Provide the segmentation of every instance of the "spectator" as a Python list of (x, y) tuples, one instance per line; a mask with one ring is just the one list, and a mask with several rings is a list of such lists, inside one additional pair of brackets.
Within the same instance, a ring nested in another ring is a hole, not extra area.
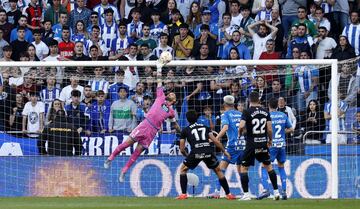
[(84, 29), (86, 29), (91, 25), (90, 21), (91, 19), (92, 11), (85, 7), (85, 0), (76, 0), (76, 5), (77, 5), (76, 9), (72, 10), (69, 15), (69, 25), (73, 31), (75, 31), (77, 26), (76, 26), (78, 21), (81, 20), (83, 21), (84, 25)]
[(333, 50), (331, 57), (331, 59), (336, 59), (339, 61), (348, 59), (356, 57), (355, 51), (353, 47), (350, 45), (347, 37), (341, 35), (339, 38), (339, 42), (338, 46), (334, 49)]
[[(194, 33), (195, 30), (197, 25), (200, 24), (201, 24), (201, 20), (200, 3), (195, 1), (191, 3), (189, 14), (186, 18), (186, 22), (189, 26), (189, 29)], [(218, 1), (216, 2), (220, 2), (222, 1)], [(209, 3), (210, 5), (210, 2)]]
[(76, 156), (81, 155), (81, 139), (78, 133), (74, 128), (73, 124), (68, 123), (66, 115), (64, 110), (57, 110), (56, 115), (54, 122), (44, 129), (44, 132), (41, 139), (42, 143), (48, 142), (48, 150), (47, 155), (63, 156)]
[[(149, 45), (144, 43), (145, 44), (140, 45), (140, 54), (137, 56), (139, 56), (139, 60), (148, 60), (146, 61), (153, 60), (157, 60), (157, 57), (151, 53), (151, 48), (150, 50)], [(142, 76), (143, 72), (141, 71), (143, 71), (141, 67), (140, 69), (140, 73)]]
[[(200, 45), (199, 54), (194, 58), (197, 60), (211, 60), (215, 59), (212, 55), (211, 57), (209, 50), (210, 52), (209, 47), (207, 44), (202, 44)], [(208, 66), (202, 74), (206, 74), (210, 73), (211, 74), (213, 70), (213, 67)]]
[(8, 1), (9, 5), (9, 9), (7, 13), (6, 14), (9, 25), (10, 23), (14, 28), (18, 26), (18, 21), (22, 13), (18, 7), (17, 6), (17, 0), (10, 0)]
[(360, 144), (360, 112), (358, 109), (355, 115), (355, 121), (352, 125), (352, 130), (356, 133), (354, 138), (353, 139), (353, 144)]
[(23, 84), (24, 79), (22, 75), (21, 69), (19, 68), (12, 68), (10, 72), (11, 72), (11, 77), (9, 79), (9, 86), (11, 86), (13, 88), (19, 86)]
[(63, 106), (70, 104), (72, 100), (72, 92), (73, 90), (77, 90), (80, 92), (80, 101), (84, 98), (81, 94), (84, 90), (84, 89), (81, 85), (77, 84), (79, 83), (79, 79), (78, 76), (74, 75), (73, 74), (70, 78), (70, 85), (67, 86), (63, 88), (60, 94), (59, 98), (65, 105)]
[(9, 118), (9, 122), (10, 130), (13, 131), (22, 131), (22, 121), (23, 117), (22, 114), (24, 106), (24, 100), (22, 95), (18, 93), (17, 92), (14, 103), (11, 106), (11, 114)]
[(198, 120), (197, 121), (198, 124), (202, 124), (207, 127), (208, 127), (212, 130), (214, 130), (216, 122), (216, 120), (215, 116), (212, 112), (212, 110), (210, 106), (204, 106), (202, 110), (203, 114), (199, 116)]
[(59, 23), (55, 24), (52, 26), (52, 30), (54, 33), (54, 39), (55, 39), (59, 41), (60, 41), (62, 37), (62, 32), (65, 25), (69, 30), (70, 31), (70, 28), (67, 25), (68, 20), (68, 16), (67, 12), (61, 12), (60, 15), (59, 19)]
[[(51, 39), (48, 44), (49, 48), (49, 55), (47, 57), (43, 58), (43, 61), (56, 61), (62, 59), (59, 54), (58, 51), (58, 41), (54, 40), (56, 39)], [(58, 69), (60, 70), (61, 68), (59, 67)], [(60, 76), (60, 72), (58, 72), (59, 74)]]
[(41, 35), (41, 39), (45, 44), (49, 45), (50, 39), (51, 41), (54, 37), (54, 32), (52, 30), (52, 22), (49, 20), (45, 21), (44, 20), (43, 25), (44, 27)]
[(273, 9), (271, 14), (272, 18), (272, 20), (270, 23), (270, 24), (278, 29), (277, 34), (276, 32), (276, 37), (274, 38), (275, 44), (275, 52), (283, 52), (284, 50), (284, 32), (280, 18), (279, 10), (275, 9)]
[[(74, 49), (73, 47), (74, 55), (69, 59), (76, 61), (90, 61), (91, 59), (87, 56), (84, 54), (84, 46), (83, 42), (79, 41), (78, 40), (75, 44)], [(85, 72), (85, 74), (90, 74), (86, 72)]]
[[(168, 0), (167, 5), (167, 7), (165, 11), (160, 15), (160, 20), (165, 24), (169, 24), (173, 23), (173, 24), (177, 22), (177, 21), (184, 22), (183, 19), (181, 12), (177, 9), (177, 2), (174, 0)], [(178, 27), (180, 24), (181, 23), (178, 23)], [(176, 18), (173, 16), (177, 16)], [(161, 11), (160, 9), (159, 11)]]
[[(132, 66), (125, 68), (125, 78), (124, 82), (128, 87), (129, 85), (129, 90), (132, 91), (136, 86), (136, 85), (139, 81), (139, 77), (138, 68), (133, 66)], [(124, 56), (123, 57), (124, 60), (134, 61), (138, 60), (137, 51), (138, 53), (138, 47), (135, 43), (129, 45), (129, 53)]]
[[(6, 12), (4, 9), (0, 9), (0, 27), (3, 31), (4, 32), (3, 37), (7, 42), (10, 42), (10, 37), (11, 31), (13, 27), (13, 25), (7, 21), (7, 17)], [(16, 23), (18, 23), (17, 21)]]
[(279, 98), (281, 97), (286, 98), (286, 96), (287, 96), (285, 91), (282, 91), (281, 86), (280, 80), (273, 80), (272, 82), (272, 86), (271, 91), (267, 93), (266, 97), (266, 101), (268, 101), (272, 98)]
[[(100, 27), (96, 25), (95, 24), (92, 28), (90, 40), (86, 40), (85, 45), (85, 49), (84, 54), (90, 56), (91, 58), (99, 56), (107, 56), (108, 54), (108, 49), (107, 49), (105, 41), (102, 39), (101, 40), (100, 31)], [(97, 50), (98, 54), (97, 52), (96, 56), (92, 56), (90, 53), (90, 51), (93, 46), (95, 46)]]
[[(298, 9), (300, 6), (305, 7), (307, 2), (306, 0), (279, 0), (280, 7), (282, 8), (282, 21), (283, 29), (285, 36), (285, 38), (287, 38), (289, 34), (288, 33), (294, 21), (295, 21), (299, 18), (298, 17), (297, 15), (299, 11)], [(306, 18), (306, 14), (307, 13), (303, 14)]]
[(250, 15), (250, 8), (247, 6), (243, 6), (241, 9), (241, 14), (243, 18), (241, 19), (239, 27), (239, 31), (241, 35), (241, 40), (240, 40), (249, 50), (251, 54), (253, 54), (254, 48), (252, 37), (250, 33), (249, 34), (248, 26), (254, 23), (255, 21)]
[[(151, 9), (149, 4), (145, 1), (147, 0), (139, 0), (135, 1), (135, 7), (130, 10), (129, 14), (132, 14), (134, 10), (142, 11), (140, 12), (141, 14), (140, 21), (148, 25), (151, 23), (152, 8)], [(130, 22), (133, 20), (133, 17), (129, 15), (124, 18), (128, 18), (127, 21)]]
[(157, 47), (157, 43), (154, 39), (150, 38), (150, 26), (148, 25), (143, 25), (142, 28), (142, 37), (138, 39), (135, 43), (139, 46), (142, 46), (140, 45), (144, 44), (148, 45), (151, 49), (152, 50)]
[(146, 114), (149, 110), (152, 104), (152, 98), (150, 96), (146, 95), (143, 98), (143, 105), (138, 107), (137, 110), (136, 119), (137, 117), (137, 122), (139, 123), (145, 119), (145, 116)]
[(349, 2), (346, 0), (336, 0), (333, 5), (332, 10), (334, 20), (334, 24), (332, 24), (333, 28), (334, 37), (338, 37), (338, 35), (340, 35), (342, 28), (343, 30), (348, 23), (349, 15)]
[(125, 18), (124, 14), (119, 15), (118, 9), (114, 5), (110, 4), (108, 0), (101, 0), (101, 3), (93, 8), (93, 11), (97, 12), (100, 16), (99, 21), (99, 25), (101, 25), (105, 24), (105, 18), (100, 14), (105, 14), (105, 17), (107, 13), (104, 11), (110, 9), (114, 12), (111, 14), (113, 14), (112, 18), (115, 23), (119, 23), (120, 19), (122, 17), (123, 18)]
[(108, 52), (111, 48), (111, 42), (119, 36), (118, 27), (113, 18), (114, 11), (111, 8), (104, 10), (105, 20), (102, 25), (101, 23), (100, 25), (101, 37), (105, 42), (105, 44)]
[(60, 4), (60, 0), (53, 0), (53, 4), (49, 7), (47, 8), (45, 13), (44, 16), (44, 21), (52, 21), (50, 22), (54, 25), (60, 22), (60, 15), (62, 14), (66, 14), (67, 16), (67, 10)]
[(137, 40), (143, 35), (142, 32), (142, 28), (144, 23), (141, 20), (140, 22), (141, 12), (138, 8), (134, 8), (136, 9), (133, 9), (131, 14), (132, 18), (132, 21), (128, 24), (127, 25), (127, 35), (132, 38), (132, 39)]
[(337, 44), (333, 38), (329, 37), (328, 36), (328, 31), (325, 26), (320, 26), (318, 30), (318, 34), (317, 38), (314, 39), (314, 41), (316, 48), (316, 59), (319, 59), (330, 58), (332, 54), (332, 51), (336, 48)]
[(282, 112), (286, 114), (288, 117), (292, 125), (293, 130), (294, 129), (296, 128), (297, 120), (294, 114), (295, 110), (289, 106), (287, 104), (285, 97), (279, 97), (278, 102), (278, 106), (277, 110)]
[(256, 84), (255, 89), (252, 90), (255, 91), (259, 93), (259, 98), (260, 102), (264, 107), (266, 103), (267, 96), (270, 92), (270, 90), (267, 85), (265, 78), (261, 76), (258, 76), (256, 79)]
[[(348, 109), (348, 104), (339, 98), (338, 105), (338, 116), (337, 114), (338, 122), (338, 131), (344, 131), (346, 130), (345, 121), (346, 112)], [(324, 108), (325, 127), (325, 131), (330, 131), (331, 129), (331, 121), (332, 117), (337, 117), (332, 115), (331, 112), (331, 101), (325, 103)], [(339, 134), (337, 139), (339, 144), (346, 144), (347, 142), (347, 138), (345, 134)], [(326, 134), (326, 143), (331, 143), (332, 141), (331, 134)]]
[(315, 11), (315, 15), (316, 15), (314, 19), (312, 20), (315, 25), (316, 29), (319, 29), (321, 27), (325, 27), (327, 31), (330, 31), (331, 29), (331, 25), (328, 19), (324, 17), (324, 10), (320, 7), (316, 7)]
[(89, 130), (92, 132), (99, 133), (103, 133), (107, 132), (109, 127), (108, 125), (109, 121), (111, 104), (110, 100), (106, 100), (106, 94), (104, 91), (100, 90), (96, 92), (96, 100), (90, 105), (89, 109), (90, 121), (90, 125)]
[(27, 48), (26, 54), (27, 53), (29, 60), (27, 61), (39, 61), (41, 60), (37, 57), (36, 53), (36, 49), (34, 45), (33, 44), (29, 44)]
[(6, 131), (7, 129), (8, 124), (8, 120), (10, 116), (11, 112), (11, 105), (14, 100), (14, 93), (12, 88), (10, 87), (8, 81), (4, 82), (0, 85), (0, 131)]
[(200, 28), (200, 32), (201, 30), (200, 36), (196, 39), (194, 41), (194, 45), (192, 51), (192, 57), (196, 57), (199, 56), (200, 52), (200, 47), (205, 44), (208, 46), (208, 53), (210, 57), (214, 59), (216, 57), (217, 53), (216, 39), (215, 39), (209, 34), (211, 33), (209, 27), (210, 26), (206, 24), (202, 24)]
[[(263, 51), (266, 51), (266, 41), (274, 38), (276, 34), (278, 29), (267, 22), (262, 21), (258, 21), (248, 26), (248, 28), (250, 35), (251, 35), (254, 42), (254, 53), (253, 58), (254, 60), (259, 59), (260, 56)], [(258, 26), (258, 31), (256, 34), (253, 27)], [(268, 28), (272, 29), (271, 30), (269, 35), (267, 35), (268, 31)]]
[[(182, 23), (181, 18), (180, 20), (181, 15), (179, 11), (180, 10), (174, 9), (172, 12), (171, 16), (171, 20), (169, 24), (168, 25), (169, 42), (167, 43), (173, 43), (174, 36), (179, 34), (179, 30)], [(170, 2), (174, 0), (169, 0)]]
[(342, 35), (347, 37), (349, 41), (349, 43), (355, 50), (355, 54), (358, 56), (360, 52), (360, 42), (358, 41), (360, 38), (360, 29), (359, 14), (357, 11), (353, 11), (352, 13), (351, 11), (351, 18), (350, 16), (351, 23), (347, 25), (346, 26), (343, 30)]
[(10, 37), (10, 42), (11, 42), (18, 39), (18, 29), (20, 28), (24, 29), (24, 39), (29, 43), (31, 43), (33, 40), (33, 36), (31, 31), (26, 27), (27, 23), (27, 17), (25, 15), (21, 15), (18, 21), (19, 25), (16, 29), (15, 27), (11, 32)]
[[(247, 71), (247, 67), (245, 66), (228, 66), (226, 67), (225, 68), (225, 72), (226, 74), (239, 75), (244, 75)], [(230, 49), (229, 54), (229, 60), (239, 60), (240, 58), (239, 52), (237, 48), (235, 47), (234, 47)]]
[(38, 0), (30, 0), (30, 2), (26, 8), (24, 8), (24, 14), (27, 14), (27, 28), (32, 29), (30, 30), (40, 29), (42, 26), (42, 9), (40, 5), (38, 4)]
[(109, 98), (111, 102), (115, 102), (114, 101), (119, 99), (118, 94), (119, 88), (125, 86), (124, 88), (129, 89), (129, 87), (125, 84), (123, 83), (125, 74), (123, 70), (118, 70), (117, 72), (116, 70), (114, 81), (115, 79), (115, 82), (109, 86), (108, 95), (109, 93)]
[(45, 113), (48, 113), (49, 111), (49, 106), (56, 100), (54, 99), (58, 99), (60, 96), (61, 89), (56, 87), (55, 85), (56, 81), (56, 79), (54, 75), (49, 75), (47, 78), (46, 83), (46, 87), (40, 91), (40, 100), (44, 103), (45, 107)]
[(20, 53), (23, 52), (24, 49), (26, 49), (29, 43), (25, 40), (25, 28), (21, 26), (19, 26), (19, 28), (17, 30), (17, 39), (11, 42), (10, 45), (12, 46), (13, 52), (11, 58), (11, 59), (15, 61), (19, 61), (20, 59)]
[(87, 108), (85, 104), (80, 102), (81, 100), (81, 95), (82, 95), (80, 91), (75, 89), (71, 93), (71, 101), (69, 104), (65, 105), (65, 110), (68, 117), (68, 123), (72, 124), (77, 132), (80, 134), (81, 132), (85, 131), (86, 134), (89, 135), (89, 133), (86, 128), (88, 118), (87, 112)]
[[(135, 7), (135, 1), (121, 1), (120, 4), (120, 9), (119, 7), (120, 13), (120, 15), (122, 19), (126, 20), (129, 16), (131, 13), (130, 14), (131, 9)], [(100, 12), (99, 14), (101, 14)]]
[(56, 122), (55, 121), (57, 111), (62, 110), (64, 110), (64, 107), (62, 102), (58, 99), (55, 99), (50, 103), (50, 107), (45, 111), (46, 115), (45, 123), (45, 127), (52, 123)]
[(189, 58), (191, 54), (191, 50), (193, 49), (194, 43), (194, 39), (188, 33), (188, 26), (186, 23), (182, 23), (179, 30), (180, 32), (180, 34), (175, 36), (174, 39), (172, 46), (175, 51), (175, 59), (184, 60)]
[(137, 108), (135, 103), (131, 100), (127, 98), (128, 96), (129, 88), (128, 90), (125, 86), (121, 86), (118, 88), (118, 92), (119, 100), (114, 101), (111, 106), (110, 112), (109, 123), (109, 132), (111, 133), (115, 131), (119, 131), (126, 132), (130, 133), (136, 126), (136, 114)]
[[(263, 51), (260, 56), (259, 58), (260, 60), (265, 59), (280, 59), (281, 55), (277, 52), (274, 51), (275, 47), (275, 43), (273, 39), (268, 39), (266, 42), (266, 51)], [(259, 73), (268, 73), (265, 76), (266, 81), (269, 82), (273, 80), (273, 79), (277, 77), (278, 76), (273, 74), (278, 71), (278, 66), (274, 65), (261, 65), (256, 67), (256, 71)]]
[(152, 53), (158, 58), (159, 58), (162, 52), (167, 51), (171, 53), (173, 55), (174, 55), (174, 51), (173, 48), (167, 45), (168, 41), (168, 36), (167, 34), (162, 32), (160, 35), (160, 41), (159, 46), (154, 49)]
[(298, 27), (300, 23), (306, 25), (307, 30), (305, 32), (306, 35), (310, 35), (311, 37), (315, 37), (317, 35), (317, 31), (315, 26), (314, 23), (307, 19), (306, 18), (306, 8), (302, 6), (301, 5), (298, 9), (298, 19), (293, 22), (292, 25), (297, 25)]
[(216, 43), (218, 47), (217, 54), (217, 58), (219, 58), (220, 59), (223, 53), (224, 47), (224, 46), (227, 42), (227, 41), (231, 40), (231, 36), (232, 32), (238, 27), (234, 27), (230, 25), (231, 19), (231, 14), (229, 13), (224, 13), (222, 17), (222, 25), (220, 25), (217, 35), (217, 43)]
[[(25, 104), (22, 114), (23, 116), (22, 125), (22, 129), (23, 133), (28, 133), (27, 136), (32, 138), (36, 138), (40, 136), (39, 135), (35, 133), (40, 133), (43, 131), (44, 125), (44, 105), (42, 102), (36, 101), (38, 100), (38, 96), (35, 92), (31, 92), (30, 95), (30, 101)], [(46, 154), (45, 147), (45, 143), (40, 140), (37, 141), (38, 150), (40, 155)]]
[(222, 17), (223, 15), (226, 11), (226, 5), (225, 1), (221, 0), (209, 0), (207, 7), (211, 12), (211, 18), (210, 23), (212, 24), (216, 24), (221, 25), (222, 23)]
[(134, 43), (134, 41), (131, 37), (127, 35), (127, 27), (125, 23), (125, 22), (121, 21), (119, 25), (118, 32), (119, 36), (115, 39), (112, 40), (111, 45), (110, 53), (112, 56), (116, 56), (118, 58), (128, 53), (128, 49), (130, 44)]
[(88, 82), (88, 85), (92, 86), (91, 87), (91, 91), (94, 93), (98, 92), (100, 90), (104, 92), (106, 99), (107, 95), (109, 86), (109, 82), (107, 81), (103, 75), (104, 71), (105, 73), (105, 68), (103, 67), (94, 67), (93, 70), (92, 80), (91, 78)]
[(159, 43), (160, 37), (163, 32), (167, 34), (168, 32), (168, 30), (167, 25), (160, 21), (160, 12), (158, 11), (153, 11), (151, 17), (153, 24), (150, 25), (150, 38), (154, 39), (157, 43), (158, 45)]
[(87, 27), (88, 34), (89, 32), (91, 35), (93, 27), (94, 26), (98, 26), (99, 28), (99, 14), (97, 12), (93, 11), (91, 13), (89, 25)]
[(67, 59), (72, 59), (70, 58), (74, 55), (74, 51), (75, 45), (70, 39), (70, 30), (68, 26), (63, 26), (62, 31), (61, 40), (63, 41), (59, 42), (58, 47), (60, 56)]
[(74, 32), (71, 37), (71, 40), (74, 42), (80, 41), (84, 43), (84, 42), (90, 38), (89, 34), (86, 29), (85, 26), (84, 21), (82, 20), (78, 20), (76, 23), (75, 27)]
[(5, 40), (3, 39), (4, 31), (0, 26), (0, 59), (4, 57), (3, 51), (3, 47), (9, 45), (9, 43)]
[[(258, 9), (256, 13), (254, 13), (254, 5), (256, 4), (253, 4), (253, 11), (252, 9), (253, 14), (256, 14), (255, 21), (261, 21), (263, 20), (267, 22), (271, 22), (272, 20), (272, 15), (271, 15), (274, 5), (274, 0), (265, 0), (265, 5), (262, 5), (261, 8)], [(263, 0), (259, 0), (261, 1)]]
[[(309, 104), (310, 100), (317, 100), (318, 96), (319, 74), (319, 69), (312, 65), (300, 65), (295, 68), (295, 76), (297, 79), (296, 83), (299, 88), (297, 92), (297, 103), (298, 107), (297, 109), (300, 113), (301, 115), (305, 110), (306, 106), (304, 105)], [(302, 51), (300, 55), (300, 59), (310, 59), (309, 52), (305, 51)]]
[(218, 27), (217, 22), (215, 23), (211, 23), (211, 11), (206, 9), (203, 11), (202, 12), (202, 17), (201, 15), (202, 22), (196, 26), (196, 28), (194, 31), (194, 36), (195, 38), (199, 38), (201, 35), (201, 30), (203, 25), (207, 25), (208, 27), (208, 31), (207, 35), (211, 37), (211, 38), (215, 40), (217, 39), (218, 29), (219, 31)]
[(230, 50), (232, 47), (236, 47), (238, 50), (240, 57), (240, 59), (251, 59), (249, 49), (243, 44), (240, 42), (241, 35), (239, 31), (234, 31), (232, 34), (232, 40), (229, 41), (224, 47), (224, 51), (222, 57), (222, 59), (229, 59), (229, 54)]
[(230, 1), (230, 5), (231, 21), (231, 25), (235, 25), (240, 26), (241, 19), (243, 18), (242, 15), (241, 13), (240, 15), (240, 5), (239, 1), (235, 0), (231, 0), (233, 1)]
[(306, 116), (303, 121), (302, 124), (303, 127), (305, 132), (314, 131), (320, 132), (321, 133), (309, 133), (305, 139), (305, 140), (309, 139), (311, 140), (306, 142), (308, 143), (319, 143), (323, 141), (323, 135), (320, 131), (323, 131), (325, 126), (324, 122), (324, 117), (322, 111), (320, 111), (320, 106), (317, 101), (318, 100), (311, 100), (308, 104)]
[(297, 48), (302, 52), (306, 51), (310, 53), (311, 51), (312, 45), (314, 44), (313, 40), (311, 36), (306, 35), (307, 27), (305, 24), (301, 23), (299, 23), (299, 24), (297, 27), (297, 36), (292, 40), (288, 46), (286, 58), (293, 58), (292, 51), (292, 49), (296, 47)]
[(95, 99), (93, 99), (93, 96), (95, 96), (95, 92), (93, 92), (91, 87), (90, 85), (86, 85), (83, 90), (82, 95), (84, 95), (84, 97), (81, 102), (82, 103), (86, 105), (87, 107), (91, 107), (91, 106), (95, 101)]
[(33, 30), (33, 34), (34, 40), (32, 43), (33, 44), (36, 50), (36, 56), (37, 56), (39, 60), (43, 60), (49, 53), (49, 49), (47, 45), (41, 40), (41, 30), (39, 29), (35, 29), (37, 30)]
[[(341, 71), (338, 75), (338, 85), (337, 89), (338, 93), (338, 96), (341, 101), (343, 101), (350, 106), (356, 107), (357, 103), (357, 92), (359, 88), (358, 83), (359, 85), (359, 79), (354, 76), (350, 65), (346, 63), (344, 63), (341, 67)], [(328, 96), (329, 100), (331, 100), (332, 88), (331, 81), (330, 79), (328, 90)]]

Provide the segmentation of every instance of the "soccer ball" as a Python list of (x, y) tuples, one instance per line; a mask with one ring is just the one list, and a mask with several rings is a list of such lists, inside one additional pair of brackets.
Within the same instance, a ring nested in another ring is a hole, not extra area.
[(162, 52), (160, 56), (158, 61), (160, 61), (158, 62), (164, 65), (168, 63), (172, 60), (172, 54), (170, 52), (166, 51), (165, 51), (163, 52)]

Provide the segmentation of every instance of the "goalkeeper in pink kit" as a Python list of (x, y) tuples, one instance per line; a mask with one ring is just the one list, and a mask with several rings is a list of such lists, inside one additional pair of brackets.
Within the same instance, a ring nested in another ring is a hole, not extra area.
[[(122, 151), (136, 142), (138, 142), (136, 148), (128, 161), (121, 171), (119, 179), (120, 182), (124, 182), (125, 174), (131, 166), (137, 159), (141, 154), (143, 150), (148, 148), (151, 143), (159, 130), (163, 122), (168, 118), (172, 118), (175, 120), (175, 112), (172, 106), (176, 101), (176, 95), (172, 92), (165, 96), (162, 86), (161, 73), (161, 67), (158, 67), (158, 71), (157, 76), (158, 77), (157, 84), (156, 99), (154, 103), (147, 114), (144, 120), (132, 131), (127, 139), (121, 144), (116, 147), (116, 148), (104, 163), (104, 168), (109, 168), (112, 160)], [(180, 128), (178, 124), (174, 121), (176, 130), (180, 133)]]

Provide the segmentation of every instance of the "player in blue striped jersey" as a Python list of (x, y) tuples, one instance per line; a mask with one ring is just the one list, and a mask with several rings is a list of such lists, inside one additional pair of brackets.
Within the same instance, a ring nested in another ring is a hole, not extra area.
[[(240, 171), (240, 167), (244, 148), (245, 148), (245, 141), (243, 137), (241, 139), (238, 135), (238, 128), (242, 115), (242, 113), (234, 109), (235, 98), (230, 95), (224, 96), (224, 105), (225, 111), (221, 118), (221, 124), (222, 128), (217, 137), (216, 136), (217, 140), (221, 140), (221, 139), (226, 133), (228, 139), (226, 147), (226, 151), (231, 155), (231, 160), (224, 155), (223, 154), (222, 160), (220, 164), (220, 168), (224, 174), (229, 164), (236, 164), (238, 168), (238, 171)], [(208, 198), (213, 198), (217, 199), (220, 198), (220, 184), (218, 181), (215, 190), (215, 192), (209, 195)]]
[[(272, 141), (272, 145), (270, 148), (270, 159), (273, 163), (275, 159), (277, 160), (280, 177), (282, 184), (282, 196), (283, 200), (287, 200), (286, 189), (286, 173), (284, 168), (284, 164), (286, 160), (286, 134), (294, 131), (291, 123), (289, 119), (285, 113), (277, 111), (278, 105), (278, 98), (271, 98), (269, 101), (269, 109), (272, 125), (272, 131), (273, 129), (272, 136), (273, 140)], [(262, 174), (261, 177), (264, 190), (257, 199), (262, 199), (266, 197), (270, 196), (268, 181), (268, 173), (265, 167), (262, 166), (261, 171)]]

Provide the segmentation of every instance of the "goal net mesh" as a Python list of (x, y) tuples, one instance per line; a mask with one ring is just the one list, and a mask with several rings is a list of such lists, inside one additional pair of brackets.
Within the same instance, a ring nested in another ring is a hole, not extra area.
[[(103, 167), (104, 161), (143, 119), (156, 98), (156, 70), (155, 66), (105, 67), (92, 67), (2, 67), (0, 107), (0, 171), (0, 195), (5, 196), (166, 196), (173, 197), (181, 193), (179, 177), (180, 167), (184, 158), (179, 151), (179, 137), (171, 120), (166, 120), (149, 147), (133, 165), (125, 177), (125, 182), (120, 183), (118, 179), (120, 171), (134, 151), (135, 146), (128, 148), (117, 156), (108, 170)], [(338, 68), (339, 77), (331, 78), (331, 65), (309, 65), (305, 59), (301, 65), (247, 65), (239, 64), (231, 66), (195, 66), (173, 67), (163, 67), (162, 78), (165, 93), (174, 92), (178, 100), (174, 106), (177, 121), (182, 128), (187, 125), (185, 114), (188, 109), (195, 109), (200, 115), (198, 122), (208, 126), (217, 134), (221, 129), (221, 116), (224, 111), (223, 97), (232, 94), (235, 98), (235, 109), (242, 111), (248, 107), (248, 94), (253, 91), (259, 91), (261, 104), (266, 107), (270, 98), (278, 98), (278, 110), (287, 114), (295, 130), (292, 134), (286, 135), (286, 150), (287, 158), (285, 165), (288, 198), (331, 198), (331, 147), (330, 126), (331, 120), (338, 120), (339, 125), (338, 146), (338, 184), (339, 198), (358, 198), (360, 194), (360, 160), (359, 156), (360, 128), (358, 60), (339, 61)], [(188, 187), (188, 193), (196, 196), (205, 197), (214, 191), (217, 179), (215, 174), (201, 162), (198, 167), (192, 171), (199, 179), (198, 185)], [(239, 196), (242, 192), (239, 174), (235, 165), (229, 165), (225, 173), (232, 193)], [(250, 170), (250, 192), (255, 198), (262, 190), (260, 164), (256, 163)], [(330, 79), (338, 79), (338, 115), (332, 115)], [(215, 150), (220, 162), (221, 156), (220, 150)], [(225, 147), (227, 141), (226, 136), (221, 139)], [(60, 110), (64, 110), (65, 115), (61, 116)], [(278, 172), (275, 160), (274, 169)], [(281, 182), (279, 177), (278, 182), (281, 189)]]

